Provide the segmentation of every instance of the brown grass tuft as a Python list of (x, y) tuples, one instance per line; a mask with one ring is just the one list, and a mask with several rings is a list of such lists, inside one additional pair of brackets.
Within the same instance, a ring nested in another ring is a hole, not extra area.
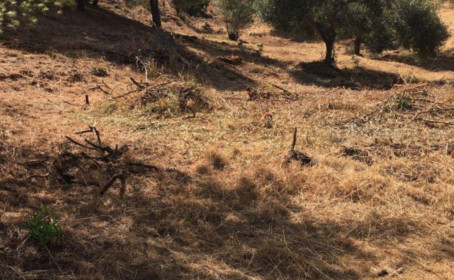
[(207, 152), (206, 156), (208, 161), (213, 168), (217, 170), (222, 170), (226, 168), (228, 164), (228, 161), (226, 157), (222, 154), (214, 150), (211, 150)]

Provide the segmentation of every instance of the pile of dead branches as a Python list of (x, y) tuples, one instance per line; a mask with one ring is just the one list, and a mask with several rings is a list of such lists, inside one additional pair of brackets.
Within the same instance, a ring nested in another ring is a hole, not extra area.
[(204, 92), (198, 85), (185, 82), (172, 82), (168, 81), (151, 85), (149, 82), (138, 82), (131, 78), (131, 82), (136, 88), (127, 92), (114, 97), (115, 100), (122, 98), (131, 97), (129, 101), (133, 103), (128, 108), (141, 108), (150, 113), (154, 113), (162, 115), (167, 115), (172, 116), (184, 114), (191, 114), (192, 117), (195, 117), (197, 112), (208, 111), (210, 110), (210, 106), (209, 101)]
[(106, 192), (118, 181), (120, 184), (120, 194), (122, 197), (126, 189), (126, 181), (128, 177), (134, 174), (141, 174), (147, 171), (151, 171), (156, 172), (162, 170), (159, 167), (134, 161), (126, 155), (128, 148), (126, 145), (112, 147), (102, 142), (100, 133), (96, 127), (90, 126), (87, 130), (75, 133), (80, 137), (89, 135), (89, 137), (79, 140), (66, 136), (67, 140), (78, 148), (75, 152), (73, 149), (68, 149), (60, 153), (52, 162), (48, 170), (50, 179), (56, 184), (67, 187), (77, 185), (89, 185), (97, 187), (101, 196)]
[(432, 91), (437, 89), (427, 84), (423, 83), (424, 84), (410, 85), (403, 85), (399, 88), (391, 95), (379, 103), (374, 110), (363, 116), (354, 120), (355, 122), (364, 123), (373, 120), (378, 121), (383, 118), (386, 118), (386, 115), (392, 114), (405, 120), (420, 121), (432, 125), (443, 125), (454, 126), (454, 100), (443, 100), (442, 96), (434, 94)]

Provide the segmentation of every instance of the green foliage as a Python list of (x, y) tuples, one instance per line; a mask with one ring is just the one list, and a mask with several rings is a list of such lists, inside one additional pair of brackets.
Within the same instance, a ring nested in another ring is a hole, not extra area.
[(293, 0), (255, 0), (254, 4), (256, 9), (263, 20), (273, 25), (276, 29), (288, 32), (293, 32), (309, 21), (311, 11), (313, 7), (312, 1), (306, 0), (299, 1)]
[(131, 7), (142, 6), (150, 10), (150, 1), (148, 0), (126, 0), (124, 1), (126, 5), (126, 6)]
[(44, 208), (44, 209), (33, 214), (29, 219), (24, 225), (24, 228), (28, 230), (32, 239), (36, 242), (41, 245), (49, 245), (57, 239), (64, 233), (58, 219), (55, 215), (51, 214), (49, 208)]
[(209, 4), (209, 0), (172, 0), (172, 2), (176, 10), (179, 15), (183, 13), (190, 14), (188, 15), (194, 16), (203, 15), (206, 11), (207, 8)]
[(125, 0), (125, 3), (127, 7), (131, 8), (139, 6), (141, 6), (145, 8), (149, 11), (151, 11), (150, 2), (150, 0)]
[(312, 34), (316, 31), (326, 44), (327, 50), (325, 61), (330, 62), (334, 60), (333, 47), (334, 41), (340, 36), (347, 38), (356, 38), (370, 47), (372, 51), (377, 52), (399, 45), (414, 50), (420, 57), (434, 56), (438, 49), (448, 37), (446, 26), (441, 21), (436, 13), (436, 6), (430, 0), (354, 0), (350, 1), (330, 0), (255, 0), (255, 6), (263, 20), (272, 24), (276, 29), (291, 32), (295, 32), (302, 29), (305, 33)]
[(241, 30), (245, 28), (251, 23), (253, 22), (254, 9), (253, 8), (253, 1), (247, 0), (218, 0), (218, 5), (221, 15), (225, 21), (228, 35), (230, 40), (238, 40), (239, 36)]
[[(381, 53), (383, 50), (395, 47), (396, 35), (392, 27), (394, 21), (393, 14), (389, 13), (389, 9), (385, 6), (380, 9), (370, 9), (370, 7), (362, 3), (353, 3), (346, 7), (344, 15), (342, 13), (344, 26), (340, 31), (340, 35), (346, 38), (355, 38), (355, 53), (359, 54), (361, 43), (366, 44), (373, 53)], [(382, 5), (386, 4), (384, 1)]]
[(75, 1), (67, 0), (2, 0), (0, 3), (0, 34), (6, 29), (16, 29), (22, 24), (27, 24), (32, 25), (37, 23), (37, 14), (44, 14), (48, 13), (53, 10), (61, 13), (63, 7), (66, 6), (73, 5)]
[(403, 47), (411, 49), (417, 53), (422, 59), (429, 57), (435, 56), (438, 50), (449, 36), (447, 29), (438, 16), (435, 4), (432, 2), (424, 0), (402, 0), (396, 2), (398, 14), (396, 17), (396, 30), (399, 39)]
[(407, 96), (403, 96), (399, 101), (397, 105), (397, 109), (401, 111), (406, 111), (411, 110), (413, 109), (412, 100), (408, 97)]

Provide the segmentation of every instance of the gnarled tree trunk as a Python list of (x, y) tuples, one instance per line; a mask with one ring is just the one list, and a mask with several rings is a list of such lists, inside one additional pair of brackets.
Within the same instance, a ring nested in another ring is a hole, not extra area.
[(80, 11), (84, 11), (85, 9), (85, 0), (77, 0), (77, 9)]
[(159, 6), (159, 1), (157, 0), (150, 0), (150, 4), (152, 16), (153, 25), (157, 28), (161, 28), (161, 20)]
[(361, 55), (361, 48), (360, 50), (362, 41), (359, 37), (357, 37), (354, 42), (354, 51), (355, 55)]
[(335, 62), (334, 51), (334, 40), (329, 40), (325, 41), (326, 51), (324, 62), (331, 65), (332, 64)]
[(326, 52), (324, 62), (327, 64), (331, 65), (335, 63), (334, 48), (335, 41), (336, 37), (336, 32), (333, 26), (328, 24), (325, 24), (318, 22), (316, 23), (315, 24), (316, 28), (324, 42), (326, 47)]

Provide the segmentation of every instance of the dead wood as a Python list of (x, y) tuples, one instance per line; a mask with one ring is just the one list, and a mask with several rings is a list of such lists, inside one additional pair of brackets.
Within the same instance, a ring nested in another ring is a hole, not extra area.
[(416, 119), (419, 120), (430, 123), (434, 123), (446, 125), (454, 125), (454, 122), (446, 121), (435, 120), (429, 119), (420, 118)]
[(284, 159), (286, 164), (288, 164), (292, 161), (296, 161), (300, 162), (301, 166), (304, 166), (308, 165), (313, 164), (313, 162), (312, 158), (307, 155), (306, 154), (295, 149), (296, 142), (297, 138), (297, 128), (295, 128), (294, 131), (293, 136), (293, 140), (292, 145), (290, 150)]
[[(165, 82), (154, 85), (143, 87), (137, 88), (139, 89), (132, 90), (118, 96), (113, 97), (113, 99), (117, 99), (125, 97), (131, 94), (139, 92), (153, 89), (170, 84), (172, 83), (170, 82)], [(141, 85), (145, 85), (143, 84), (138, 84)]]
[(130, 77), (130, 79), (133, 83), (135, 85), (140, 89), (142, 89), (146, 87), (150, 86), (149, 83), (141, 83), (137, 82), (134, 78)]
[(113, 184), (116, 180), (119, 180), (121, 184), (120, 195), (121, 196), (123, 196), (125, 191), (126, 185), (126, 179), (124, 174), (122, 173), (118, 174), (117, 174), (110, 178), (110, 179), (104, 186), (100, 192), (100, 195), (103, 195)]
[(92, 149), (95, 149), (82, 144), (67, 136), (65, 136), (65, 138), (74, 144), (84, 148), (90, 149), (94, 150)]
[(175, 169), (163, 168), (157, 166), (144, 163), (129, 158), (124, 154), (128, 149), (127, 145), (112, 147), (102, 142), (101, 134), (97, 128), (89, 125), (89, 129), (75, 133), (78, 135), (92, 134), (91, 139), (84, 139), (83, 142), (74, 140), (73, 138), (66, 136), (64, 137), (73, 144), (82, 149), (82, 150), (76, 153), (68, 152), (61, 153), (53, 162), (49, 172), (49, 176), (54, 176), (57, 181), (64, 185), (73, 184), (93, 185), (97, 187), (102, 186), (99, 192), (100, 195), (105, 194), (117, 181), (120, 182), (120, 194), (122, 197), (126, 189), (126, 181), (128, 177), (135, 174), (139, 175), (143, 175), (144, 171), (173, 173), (183, 181), (186, 182), (191, 179), (189, 176)]

